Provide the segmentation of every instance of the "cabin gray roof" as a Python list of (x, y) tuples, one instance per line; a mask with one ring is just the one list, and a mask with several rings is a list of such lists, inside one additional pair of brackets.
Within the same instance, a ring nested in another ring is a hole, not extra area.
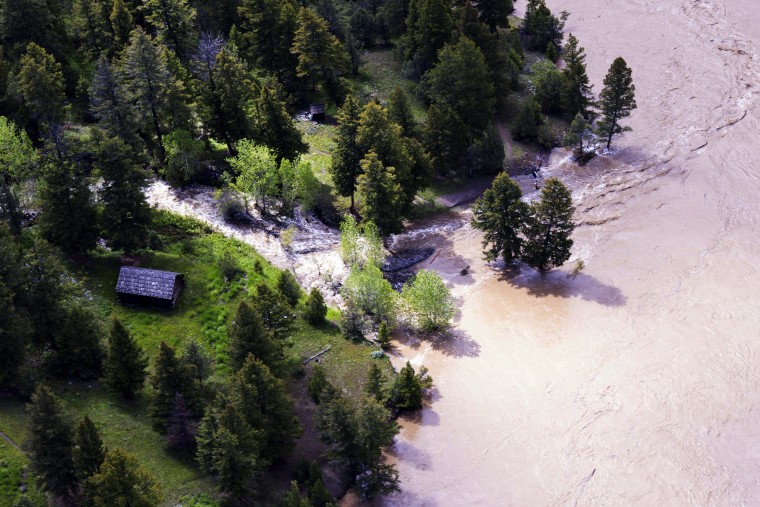
[(118, 293), (149, 297), (160, 299), (172, 300), (174, 297), (175, 284), (180, 273), (125, 266), (121, 268), (116, 288)]
[(324, 114), (325, 112), (325, 105), (324, 103), (321, 103), (317, 104), (312, 104), (310, 107), (310, 114), (314, 115), (315, 114)]

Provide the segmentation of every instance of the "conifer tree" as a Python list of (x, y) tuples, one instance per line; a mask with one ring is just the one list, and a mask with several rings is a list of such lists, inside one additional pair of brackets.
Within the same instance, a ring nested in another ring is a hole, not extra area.
[(478, 0), (477, 7), (480, 12), (480, 17), (483, 23), (487, 24), (490, 28), (492, 32), (496, 32), (499, 27), (504, 28), (508, 28), (508, 17), (514, 11), (513, 0)]
[(281, 89), (276, 81), (270, 81), (261, 87), (258, 97), (253, 101), (252, 110), (254, 138), (261, 143), (269, 147), (274, 151), (278, 163), (284, 159), (293, 160), (307, 151), (308, 147), (303, 141), (301, 133), (296, 127), (285, 106), (285, 102), (281, 97)]
[(74, 470), (78, 480), (82, 483), (92, 476), (99, 472), (100, 467), (104, 460), (106, 451), (99, 432), (89, 416), (85, 415), (78, 425), (74, 434), (73, 463)]
[(273, 339), (271, 331), (265, 327), (261, 316), (256, 308), (250, 303), (246, 301), (241, 301), (231, 324), (229, 334), (229, 347), (228, 356), (229, 364), (233, 371), (239, 370), (243, 365), (247, 357), (251, 354), (275, 371), (279, 371), (283, 357), (282, 345)]
[(395, 169), (391, 167), (384, 167), (373, 150), (361, 161), (362, 173), (358, 180), (358, 189), (363, 201), (362, 214), (364, 220), (374, 222), (385, 236), (402, 231), (403, 216), (401, 213), (403, 209), (403, 192), (396, 178)]
[(198, 447), (196, 456), (202, 471), (216, 476), (221, 490), (239, 497), (245, 489), (246, 484), (254, 474), (266, 466), (266, 461), (260, 458), (261, 432), (253, 429), (244, 418), (238, 405), (221, 396), (216, 401), (217, 409), (207, 411), (199, 427), (197, 439)]
[(637, 107), (635, 99), (635, 87), (632, 80), (632, 71), (627, 65), (623, 58), (618, 57), (613, 62), (604, 80), (604, 88), (600, 95), (599, 107), (602, 115), (598, 125), (598, 131), (599, 135), (606, 138), (606, 145), (609, 150), (613, 136), (631, 130), (630, 127), (623, 127), (619, 124), (620, 120), (630, 116), (631, 111)]
[(372, 363), (364, 388), (365, 393), (379, 402), (384, 403), (386, 397), (385, 392), (385, 385), (387, 380), (385, 376), (379, 368), (376, 363)]
[(135, 127), (136, 121), (134, 111), (129, 105), (125, 87), (105, 56), (101, 56), (98, 61), (89, 91), (90, 99), (90, 112), (98, 121), (98, 126), (111, 137), (119, 137), (125, 142), (133, 146), (136, 145)]
[(156, 30), (158, 42), (163, 44), (172, 49), (182, 59), (187, 56), (194, 43), (196, 10), (185, 0), (145, 0), (143, 6), (147, 22)]
[(306, 302), (306, 307), (304, 316), (308, 323), (315, 325), (324, 324), (327, 311), (327, 307), (321, 292), (318, 288), (313, 287), (310, 292)]
[(293, 413), (293, 403), (285, 388), (284, 382), (273, 375), (269, 368), (262, 362), (250, 354), (241, 369), (237, 372), (230, 386), (230, 399), (239, 406), (242, 414), (248, 424), (262, 435), (261, 458), (269, 462), (290, 452), (294, 444), (294, 440), (300, 429), (296, 418)]
[(396, 408), (401, 409), (417, 409), (422, 408), (422, 384), (420, 379), (408, 361), (405, 366), (398, 372), (391, 389), (389, 403)]
[(349, 57), (339, 39), (330, 33), (327, 22), (311, 9), (304, 7), (299, 10), (298, 21), (298, 27), (295, 32), (291, 52), (298, 57), (296, 72), (298, 77), (310, 79), (313, 90), (318, 82), (326, 85), (334, 81), (340, 74), (348, 72), (350, 64)]
[(146, 245), (148, 236), (148, 228), (151, 222), (151, 212), (142, 189), (146, 186), (146, 173), (134, 163), (131, 149), (120, 138), (101, 138), (96, 141), (96, 159), (95, 166), (103, 180), (103, 185), (100, 191), (100, 199), (103, 205), (101, 216), (101, 227), (103, 236), (113, 249), (123, 249), (125, 253), (129, 254)]
[(108, 451), (98, 473), (92, 476), (88, 481), (87, 489), (89, 493), (90, 500), (95, 507), (112, 507), (116, 505), (135, 507), (154, 507), (161, 504), (164, 498), (156, 481), (139, 463), (135, 456), (119, 448), (115, 448)]
[(108, 19), (104, 17), (104, 12), (102, 2), (89, 0), (74, 0), (72, 12), (72, 23), (77, 31), (83, 47), (89, 54), (97, 57), (108, 51), (111, 42), (109, 32), (110, 28)]
[(68, 498), (72, 496), (75, 490), (77, 480), (74, 473), (72, 452), (74, 444), (72, 423), (61, 402), (48, 387), (42, 386), (37, 388), (28, 407), (30, 436), (27, 445), (31, 468), (34, 474), (38, 479), (43, 489), (59, 497)]
[(183, 363), (189, 366), (192, 370), (194, 378), (202, 385), (212, 374), (214, 367), (214, 360), (202, 345), (193, 339), (188, 342), (181, 359)]
[(556, 178), (548, 178), (545, 183), (541, 193), (540, 201), (532, 206), (532, 215), (527, 222), (524, 230), (526, 239), (524, 244), (522, 257), (527, 264), (540, 270), (544, 270), (560, 266), (569, 259), (573, 241), (570, 237), (574, 229), (573, 214), (575, 210), (572, 204), (572, 197), (569, 189)]
[[(19, 312), (14, 303), (15, 295), (13, 290), (5, 280), (2, 274), (0, 274), (0, 386), (8, 386), (17, 379), (17, 372), (24, 360), (26, 347), (31, 327), (27, 320)], [(0, 221), (0, 240), (10, 242), (12, 241), (7, 227)]]
[(389, 97), (387, 109), (389, 119), (393, 122), (400, 126), (402, 135), (408, 138), (415, 137), (417, 130), (417, 125), (415, 120), (411, 101), (408, 95), (401, 86), (397, 86)]
[(103, 330), (98, 319), (91, 309), (79, 303), (73, 303), (65, 310), (65, 314), (54, 333), (51, 348), (53, 352), (47, 366), (48, 370), (55, 376), (67, 378), (92, 379), (100, 377), (102, 370), (102, 365), (105, 354), (101, 341), (103, 336)]
[(300, 491), (297, 481), (291, 481), (290, 489), (287, 492), (280, 503), (280, 507), (313, 507), (311, 502), (306, 498), (302, 498)]
[(152, 136), (157, 147), (159, 161), (163, 162), (165, 155), (165, 151), (163, 143), (165, 113), (168, 107), (167, 99), (169, 95), (168, 91), (172, 84), (172, 78), (168, 65), (166, 52), (156, 45), (149, 35), (138, 27), (130, 33), (129, 43), (123, 53), (120, 68), (126, 88), (129, 100), (137, 104), (136, 110), (139, 117), (139, 129), (144, 133)]
[(41, 213), (39, 222), (41, 231), (46, 239), (69, 253), (86, 252), (94, 248), (98, 237), (97, 213), (89, 180), (80, 168), (68, 160), (51, 157), (45, 161), (42, 169), (43, 177), (40, 193)]
[(291, 306), (291, 307), (295, 307), (298, 303), (301, 293), (301, 288), (292, 272), (286, 269), (280, 272), (277, 279), (277, 287), (280, 292), (286, 299)]
[(7, 55), (15, 60), (31, 42), (51, 50), (63, 48), (66, 38), (63, 8), (63, 4), (41, 0), (4, 0), (0, 5), (0, 36)]
[(227, 44), (216, 53), (212, 45), (208, 43), (202, 49), (198, 58), (201, 69), (201, 90), (202, 100), (200, 109), (204, 120), (215, 134), (225, 141), (231, 154), (235, 154), (235, 145), (238, 140), (253, 137), (251, 120), (248, 115), (249, 106), (255, 97), (253, 80), (244, 61), (239, 57), (237, 48), (232, 44)]
[(539, 126), (544, 123), (541, 114), (541, 106), (532, 96), (523, 104), (512, 127), (512, 135), (518, 140), (534, 140), (538, 134)]
[(364, 155), (358, 141), (358, 131), (360, 123), (361, 105), (353, 95), (348, 95), (337, 115), (338, 126), (337, 130), (336, 143), (331, 170), (332, 179), (339, 194), (351, 198), (351, 209), (354, 210), (354, 198), (357, 179), (361, 169), (360, 163)]
[(108, 352), (104, 367), (104, 383), (109, 389), (127, 399), (133, 399), (144, 384), (148, 360), (143, 351), (121, 322), (121, 321), (113, 317), (108, 343)]
[(19, 69), (14, 81), (15, 93), (23, 103), (23, 111), (26, 117), (30, 119), (34, 127), (49, 132), (50, 128), (62, 122), (64, 112), (63, 108), (65, 99), (65, 83), (61, 66), (54, 57), (43, 48), (34, 43), (30, 43), (21, 57)]
[(428, 96), (433, 104), (444, 104), (452, 109), (466, 129), (463, 133), (470, 142), (482, 135), (491, 122), (495, 105), (494, 87), (483, 54), (473, 41), (463, 37), (454, 45), (448, 45), (440, 52), (438, 63), (424, 78)]
[(129, 41), (130, 34), (135, 27), (132, 15), (123, 0), (113, 0), (113, 6), (109, 18), (114, 39), (117, 48), (123, 48)]
[(256, 292), (257, 296), (254, 301), (253, 305), (260, 315), (265, 326), (273, 332), (275, 338), (282, 339), (286, 338), (294, 325), (295, 317), (292, 309), (282, 294), (277, 291), (272, 290), (265, 282), (259, 282), (256, 287)]
[(384, 321), (380, 323), (378, 328), (377, 339), (378, 342), (382, 348), (386, 348), (389, 344), (391, 339), (391, 331), (390, 326)]
[(307, 391), (311, 399), (317, 404), (329, 399), (332, 396), (334, 389), (328, 380), (326, 376), (324, 368), (320, 365), (316, 364), (313, 369), (312, 373), (307, 383)]
[(149, 413), (154, 429), (163, 434), (167, 432), (167, 421), (172, 410), (176, 394), (180, 393), (183, 397), (183, 403), (187, 403), (187, 408), (193, 413), (197, 414), (201, 413), (200, 398), (200, 388), (193, 376), (193, 371), (187, 364), (183, 363), (177, 355), (175, 349), (162, 341), (159, 348), (159, 353), (156, 358), (150, 382), (153, 391), (149, 406)]
[(297, 23), (297, 13), (298, 6), (296, 0), (243, 0), (238, 10), (241, 21), (240, 28), (247, 46), (247, 55), (261, 67), (276, 74), (281, 81), (292, 75), (297, 65), (297, 58), (290, 52)]
[(419, 181), (412, 172), (414, 161), (408, 151), (402, 135), (401, 128), (389, 119), (387, 109), (373, 101), (365, 105), (360, 116), (360, 121), (357, 133), (357, 142), (365, 157), (371, 152), (375, 152), (380, 163), (386, 167), (393, 167), (396, 181), (400, 186), (403, 195), (398, 203), (401, 214), (406, 214), (418, 190), (417, 185)]
[(544, 51), (550, 42), (556, 47), (561, 47), (563, 36), (564, 22), (567, 16), (567, 12), (563, 12), (561, 18), (555, 17), (546, 5), (545, 0), (528, 0), (524, 21), (525, 30), (530, 37), (531, 48), (541, 51)]
[(168, 445), (173, 449), (184, 452), (194, 448), (197, 431), (197, 421), (188, 407), (184, 397), (180, 392), (176, 392), (173, 399), (171, 408), (167, 417), (166, 428), (166, 440)]
[(425, 146), (428, 152), (433, 154), (435, 165), (438, 171), (445, 174), (447, 170), (453, 170), (458, 168), (460, 159), (466, 151), (468, 146), (468, 139), (461, 133), (466, 131), (466, 126), (455, 110), (447, 104), (441, 103), (435, 103), (430, 106), (424, 133)]
[(404, 55), (411, 77), (417, 79), (423, 75), (426, 70), (433, 66), (438, 52), (450, 38), (454, 25), (451, 13), (451, 8), (447, 0), (410, 0), (406, 21), (406, 32), (402, 40)]
[(572, 148), (574, 157), (578, 160), (582, 160), (584, 153), (584, 141), (588, 139), (590, 134), (590, 125), (579, 111), (576, 115), (563, 139), (563, 146), (570, 148)]
[(495, 179), (492, 184), (476, 202), (473, 207), (473, 227), (483, 231), (483, 240), (484, 256), (487, 261), (491, 261), (501, 258), (509, 265), (520, 256), (522, 241), (520, 233), (529, 213), (529, 208), (521, 199), (522, 193), (518, 184), (506, 173), (500, 173)]
[(564, 48), (563, 57), (565, 64), (563, 71), (563, 75), (565, 78), (565, 87), (563, 95), (563, 105), (566, 112), (572, 115), (579, 113), (588, 118), (590, 114), (589, 108), (593, 105), (592, 87), (589, 83), (589, 79), (586, 70), (585, 60), (586, 56), (584, 47), (580, 47), (576, 37), (570, 34)]

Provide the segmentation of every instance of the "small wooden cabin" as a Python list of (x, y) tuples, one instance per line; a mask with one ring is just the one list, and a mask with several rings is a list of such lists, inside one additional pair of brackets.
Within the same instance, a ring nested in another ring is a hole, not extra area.
[(184, 283), (184, 275), (180, 273), (126, 266), (122, 266), (120, 272), (116, 287), (117, 296), (120, 303), (146, 305), (172, 309), (175, 306)]
[(325, 121), (326, 116), (325, 115), (325, 103), (319, 104), (312, 104), (310, 107), (310, 115), (312, 121), (321, 123)]

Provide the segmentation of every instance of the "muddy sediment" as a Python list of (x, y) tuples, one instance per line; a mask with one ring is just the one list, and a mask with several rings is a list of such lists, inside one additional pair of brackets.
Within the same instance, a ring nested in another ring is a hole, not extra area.
[(386, 500), (388, 505), (760, 505), (760, 268), (760, 211), (756, 204), (760, 191), (760, 113), (757, 97), (760, 80), (760, 10), (754, 0), (573, 0), (547, 0), (551, 10), (572, 12), (565, 29), (577, 36), (588, 53), (588, 69), (597, 94), (612, 59), (622, 55), (632, 68), (639, 107), (627, 123), (634, 129), (609, 153), (579, 168), (557, 151), (542, 172), (561, 178), (572, 187), (578, 222), (572, 260), (582, 259), (587, 267), (575, 277), (567, 267), (542, 275), (522, 266), (507, 272), (481, 261), (480, 234), (468, 225), (468, 210), (461, 210), (459, 220), (422, 224), (394, 244), (395, 249), (435, 244), (438, 253), (420, 265), (443, 275), (461, 305), (451, 337), (431, 342), (412, 337), (398, 342), (398, 357), (429, 367), (436, 384), (430, 404), (417, 417), (405, 421), (390, 459), (400, 468), (403, 492)]

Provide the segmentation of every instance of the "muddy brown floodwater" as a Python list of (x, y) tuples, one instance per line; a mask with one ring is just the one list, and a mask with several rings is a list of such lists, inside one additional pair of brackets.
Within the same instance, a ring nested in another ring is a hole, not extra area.
[[(760, 87), (760, 4), (755, 0), (546, 0), (553, 12), (571, 11), (565, 31), (574, 33), (588, 52), (588, 69), (597, 93), (612, 59), (622, 55), (633, 69), (639, 107), (628, 123), (635, 130), (617, 143), (616, 151), (579, 171), (556, 154), (547, 171), (572, 185), (580, 225), (575, 234), (574, 259), (583, 259), (587, 267), (573, 279), (565, 267), (542, 276), (526, 269), (506, 277), (480, 260), (480, 235), (469, 227), (467, 209), (452, 219), (422, 224), (397, 242), (410, 245), (437, 244), (441, 251), (423, 266), (441, 272), (459, 299), (461, 311), (452, 338), (436, 342), (403, 340), (398, 349), (402, 356), (430, 368), (436, 384), (430, 404), (413, 420), (405, 420), (390, 459), (399, 465), (403, 491), (385, 500), (388, 505), (531, 505), (760, 505), (760, 205)], [(469, 275), (458, 273), (469, 264)]]

